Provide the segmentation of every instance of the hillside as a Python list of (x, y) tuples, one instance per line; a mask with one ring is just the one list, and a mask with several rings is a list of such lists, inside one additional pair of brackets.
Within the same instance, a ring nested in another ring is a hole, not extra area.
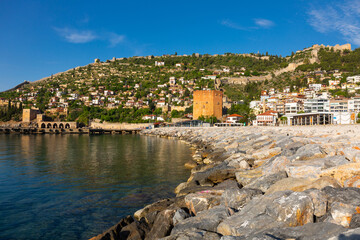
[(241, 101), (246, 104), (250, 101), (259, 98), (261, 90), (272, 88), (280, 89), (289, 86), (295, 90), (307, 84), (306, 78), (317, 70), (331, 71), (336, 69), (347, 75), (360, 73), (360, 48), (351, 52), (351, 45), (331, 46), (316, 45), (294, 53), (287, 57), (264, 54), (241, 54), (227, 53), (220, 55), (196, 54), (180, 56), (176, 54), (172, 55), (120, 58), (116, 58), (102, 62), (97, 58), (94, 63), (68, 70), (0, 94), (0, 105), (8, 106), (8, 102), (21, 102), (24, 107), (36, 107), (54, 119), (82, 122), (86, 124), (89, 119), (99, 118), (103, 121), (116, 122), (143, 122), (145, 115), (155, 114), (165, 120), (171, 118), (182, 117), (186, 114), (192, 112), (192, 92), (197, 89), (214, 89), (214, 80), (219, 79), (227, 97), (225, 101), (225, 106), (230, 109), (232, 103)]

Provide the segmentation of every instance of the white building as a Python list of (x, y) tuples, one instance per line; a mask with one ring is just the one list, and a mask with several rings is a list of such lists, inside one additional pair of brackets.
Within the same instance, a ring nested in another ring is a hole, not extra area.
[(360, 82), (360, 75), (354, 75), (356, 76), (351, 76), (347, 77), (347, 82), (350, 83), (356, 83)]
[(279, 114), (275, 111), (267, 111), (267, 112), (259, 114), (256, 116), (256, 120), (253, 121), (253, 125), (256, 126), (275, 126), (277, 121), (278, 115)]
[(229, 123), (239, 123), (239, 121), (244, 117), (238, 114), (232, 114), (226, 117), (226, 122)]
[(299, 112), (300, 110), (300, 104), (297, 102), (288, 102), (290, 103), (285, 103), (285, 114), (295, 114)]
[(165, 62), (155, 61), (155, 66), (164, 66), (165, 64)]
[(330, 112), (348, 112), (348, 100), (330, 100), (329, 104), (330, 110)]
[(327, 112), (329, 112), (329, 100), (327, 99), (306, 99), (304, 102), (304, 111), (307, 113)]
[(320, 91), (322, 86), (321, 84), (309, 84), (309, 89), (310, 89), (316, 92)]
[(329, 86), (336, 86), (340, 84), (340, 80), (329, 80)]
[(176, 83), (176, 77), (170, 77), (169, 80), (170, 85), (175, 85)]
[(230, 71), (230, 69), (228, 68), (224, 68), (223, 71), (225, 73), (229, 73)]

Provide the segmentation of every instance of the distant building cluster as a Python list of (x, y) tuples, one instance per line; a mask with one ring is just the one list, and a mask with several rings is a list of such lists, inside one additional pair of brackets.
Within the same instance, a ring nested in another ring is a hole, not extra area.
[(320, 81), (325, 79), (323, 71), (317, 71), (307, 77), (308, 84), (308, 88), (301, 88), (296, 92), (292, 91), (291, 86), (285, 87), (281, 92), (272, 88), (261, 92), (261, 99), (250, 102), (250, 107), (256, 115), (256, 120), (252, 121), (254, 125), (275, 125), (280, 123), (290, 125), (308, 125), (319, 124), (321, 119), (321, 124), (351, 124), (356, 122), (357, 115), (360, 113), (360, 95), (356, 95), (352, 97), (338, 96), (332, 96), (330, 90), (342, 90), (349, 93), (356, 93), (357, 90), (360, 90), (360, 75), (346, 77), (346, 81), (341, 84), (342, 74), (337, 71), (330, 73), (333, 80), (329, 80), (329, 85), (314, 83), (314, 75), (319, 77)]

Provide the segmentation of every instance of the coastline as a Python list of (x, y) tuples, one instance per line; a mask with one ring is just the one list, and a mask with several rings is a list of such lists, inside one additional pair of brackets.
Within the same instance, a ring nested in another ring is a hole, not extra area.
[(143, 131), (139, 134), (170, 138), (177, 138), (198, 149), (187, 166), (192, 168), (188, 182), (179, 184), (175, 191), (177, 197), (159, 201), (148, 206), (123, 219), (116, 225), (92, 239), (183, 239), (268, 239), (269, 233), (281, 239), (286, 238), (338, 239), (341, 234), (349, 235), (360, 234), (360, 180), (360, 137), (356, 135), (360, 127), (355, 125), (341, 126), (264, 127), (228, 128), (162, 128)]

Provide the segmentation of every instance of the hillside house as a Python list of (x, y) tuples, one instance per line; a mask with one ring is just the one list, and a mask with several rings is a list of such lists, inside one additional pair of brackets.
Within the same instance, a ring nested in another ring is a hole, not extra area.
[(347, 83), (354, 83), (352, 84), (360, 82), (360, 75), (354, 75), (356, 76), (351, 76), (347, 77)]
[(256, 126), (275, 126), (277, 122), (278, 117), (278, 113), (275, 111), (270, 110), (263, 113), (259, 114), (256, 116), (256, 120), (253, 121), (253, 125)]
[(232, 114), (226, 117), (226, 123), (239, 123), (241, 119), (245, 118), (244, 117), (238, 114)]

